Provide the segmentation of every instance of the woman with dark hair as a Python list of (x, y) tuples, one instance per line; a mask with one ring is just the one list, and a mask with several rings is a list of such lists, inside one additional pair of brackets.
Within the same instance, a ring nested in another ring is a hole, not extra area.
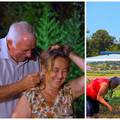
[(71, 51), (66, 46), (62, 47), (59, 46), (57, 49), (53, 49), (49, 50), (45, 56), (45, 57), (42, 58), (42, 72), (40, 73), (41, 79), (44, 79), (39, 86), (36, 87), (31, 89), (28, 91), (26, 91), (19, 101), (14, 112), (12, 116), (14, 118), (22, 118), (20, 117), (27, 118), (58, 118), (73, 117), (72, 104), (73, 100), (77, 98), (84, 93), (84, 77), (80, 77), (74, 80), (70, 81), (66, 83), (65, 82), (66, 79), (69, 71), (70, 64), (70, 60), (72, 60), (77, 66), (83, 70), (84, 70), (84, 61), (83, 59), (79, 57)]
[(107, 78), (97, 78), (92, 81), (86, 85), (88, 86), (86, 87), (87, 91), (86, 89), (87, 96), (87, 100), (86, 102), (87, 106), (86, 104), (87, 110), (87, 117), (91, 117), (95, 114), (99, 112), (99, 105), (100, 103), (107, 107), (109, 111), (112, 111), (112, 107), (104, 98), (105, 94), (107, 94), (108, 90), (112, 89), (110, 90), (112, 90), (118, 86), (119, 84), (120, 86), (120, 78), (118, 77), (113, 77), (109, 79)]

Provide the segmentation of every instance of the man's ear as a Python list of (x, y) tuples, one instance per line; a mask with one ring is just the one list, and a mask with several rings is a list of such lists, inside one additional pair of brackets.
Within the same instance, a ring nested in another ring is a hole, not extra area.
[(13, 47), (13, 43), (12, 40), (7, 40), (7, 45), (9, 49)]

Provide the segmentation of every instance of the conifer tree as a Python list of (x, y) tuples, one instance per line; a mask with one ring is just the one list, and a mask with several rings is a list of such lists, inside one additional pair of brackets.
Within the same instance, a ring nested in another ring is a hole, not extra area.
[(37, 32), (38, 46), (43, 50), (47, 50), (50, 45), (51, 47), (51, 45), (61, 41), (62, 39), (63, 41), (64, 36), (63, 31), (63, 27), (60, 25), (59, 20), (58, 22), (55, 18), (56, 14), (52, 11), (50, 6), (49, 4), (45, 4), (43, 7), (43, 12), (40, 18), (38, 23)]
[[(64, 25), (64, 29), (66, 34), (64, 43), (62, 44), (69, 44), (67, 45), (71, 46), (72, 49), (79, 54), (79, 55), (84, 57), (84, 28), (81, 27), (84, 26), (84, 20), (81, 14), (80, 14), (79, 10), (75, 9), (77, 10), (74, 10), (73, 15), (74, 16), (69, 19), (65, 21)], [(82, 17), (82, 20), (79, 19), (81, 19)], [(82, 31), (82, 36), (81, 34)]]

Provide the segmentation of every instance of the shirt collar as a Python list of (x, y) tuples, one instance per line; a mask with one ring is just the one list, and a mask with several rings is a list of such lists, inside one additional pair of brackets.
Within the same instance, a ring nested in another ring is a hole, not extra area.
[(1, 46), (0, 53), (0, 58), (7, 59), (9, 59), (9, 55), (8, 50), (6, 38), (2, 38), (1, 40), (0, 38), (0, 48)]

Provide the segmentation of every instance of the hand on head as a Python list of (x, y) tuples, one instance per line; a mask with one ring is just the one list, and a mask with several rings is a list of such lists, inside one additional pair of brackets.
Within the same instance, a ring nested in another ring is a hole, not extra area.
[(67, 56), (69, 56), (70, 51), (71, 53), (71, 48), (67, 45), (62, 46), (57, 44), (54, 45), (49, 48), (49, 52), (51, 52), (55, 50), (63, 50), (64, 54)]

